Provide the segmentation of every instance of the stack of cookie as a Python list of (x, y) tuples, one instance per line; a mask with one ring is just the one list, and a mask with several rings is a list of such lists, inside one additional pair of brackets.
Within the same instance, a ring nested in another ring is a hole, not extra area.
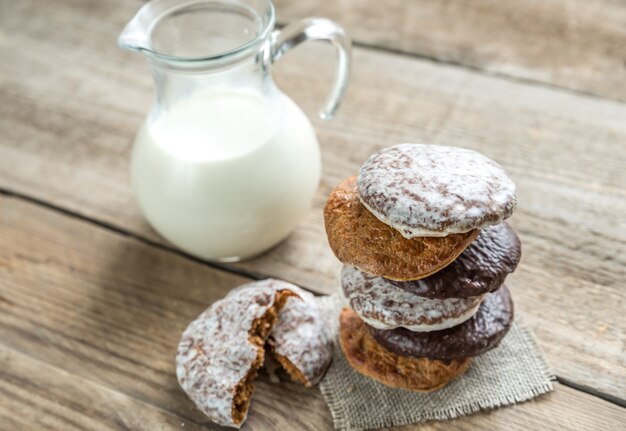
[(513, 318), (513, 303), (504, 282), (507, 275), (515, 270), (521, 255), (520, 241), (510, 226), (502, 221), (511, 215), (516, 205), (515, 186), (499, 165), (474, 151), (459, 148), (413, 144), (402, 144), (381, 151), (371, 156), (361, 168), (358, 177), (348, 178), (333, 191), (324, 209), (325, 224), (330, 246), (337, 257), (344, 265), (341, 276), (341, 291), (348, 305), (340, 315), (340, 343), (346, 358), (354, 369), (389, 386), (419, 391), (438, 390), (466, 370), (472, 358), (494, 348), (507, 333)]

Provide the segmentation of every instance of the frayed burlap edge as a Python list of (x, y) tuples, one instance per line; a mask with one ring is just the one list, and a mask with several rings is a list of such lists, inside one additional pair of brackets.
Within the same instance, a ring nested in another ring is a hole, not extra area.
[[(331, 412), (335, 429), (349, 431), (354, 431), (408, 425), (433, 420), (449, 420), (479, 412), (523, 402), (547, 393), (553, 390), (556, 377), (545, 359), (542, 351), (532, 333), (520, 323), (514, 323), (512, 331), (517, 331), (524, 344), (539, 363), (538, 370), (541, 374), (542, 382), (519, 392), (494, 394), (487, 400), (474, 401), (469, 398), (473, 395), (468, 392), (468, 398), (463, 403), (423, 412), (413, 413), (405, 413), (401, 416), (395, 417), (383, 417), (371, 420), (366, 424), (352, 424), (349, 420), (349, 415), (345, 412), (346, 404), (343, 400), (351, 395), (339, 389), (341, 383), (327, 381), (328, 375), (319, 386), (322, 395)], [(332, 319), (338, 320), (338, 311), (341, 307), (341, 301), (334, 297), (319, 297), (320, 306), (328, 317), (330, 326), (336, 332), (336, 324)], [(335, 343), (335, 360), (345, 360), (340, 347)], [(397, 389), (397, 391), (406, 392), (408, 397), (414, 392)], [(358, 375), (363, 379), (368, 379), (368, 377)]]

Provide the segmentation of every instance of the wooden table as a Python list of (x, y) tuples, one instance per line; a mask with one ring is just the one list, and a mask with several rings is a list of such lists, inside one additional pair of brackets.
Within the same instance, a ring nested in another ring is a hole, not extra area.
[[(143, 58), (117, 49), (115, 41), (124, 23), (140, 5), (141, 1), (0, 0), (0, 381), (0, 430), (204, 429), (212, 428), (176, 385), (173, 355), (181, 332), (191, 319), (235, 285), (254, 278), (279, 277), (319, 293), (333, 292), (340, 265), (331, 254), (323, 232), (321, 208), (332, 186), (353, 173), (370, 153), (389, 144), (416, 140), (474, 148), (500, 162), (518, 183), (520, 204), (512, 222), (524, 242), (524, 258), (510, 281), (520, 319), (533, 329), (560, 381), (553, 393), (529, 402), (444, 423), (426, 423), (413, 429), (591, 429), (614, 430), (626, 428), (626, 51), (626, 3), (615, 1), (554, 0), (550, 2), (502, 1), (319, 0), (315, 2), (278, 1), (279, 20), (284, 23), (307, 15), (327, 16), (341, 22), (355, 38), (353, 78), (346, 102), (335, 122), (314, 121), (323, 150), (323, 179), (312, 210), (285, 243), (258, 259), (238, 264), (216, 265), (191, 258), (167, 244), (144, 223), (128, 186), (129, 145), (153, 97), (150, 77)], [(331, 429), (331, 417), (318, 391), (286, 382), (276, 385), (260, 377), (247, 429)], [(277, 82), (313, 117), (327, 88), (332, 58), (324, 48), (310, 46), (294, 52), (276, 66)]]

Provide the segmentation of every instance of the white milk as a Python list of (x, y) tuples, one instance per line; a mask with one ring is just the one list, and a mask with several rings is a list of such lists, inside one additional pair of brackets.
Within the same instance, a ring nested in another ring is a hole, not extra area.
[(315, 134), (308, 120), (298, 107), (282, 93), (276, 98), (269, 99), (249, 90), (223, 89), (194, 95), (176, 103), (149, 125), (145, 123), (136, 138), (132, 161), (132, 182), (141, 207), (152, 226), (169, 241), (192, 254), (209, 259), (234, 260), (255, 255), (271, 247), (286, 237), (308, 209), (317, 187), (320, 175), (320, 154)]

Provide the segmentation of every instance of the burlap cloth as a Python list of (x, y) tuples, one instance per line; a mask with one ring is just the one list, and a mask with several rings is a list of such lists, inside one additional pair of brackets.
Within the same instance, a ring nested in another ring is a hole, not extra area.
[[(336, 345), (333, 361), (326, 375), (319, 385), (324, 398), (330, 409), (336, 430), (361, 430), (406, 425), (429, 420), (447, 420), (479, 411), (521, 402), (551, 391), (555, 377), (542, 355), (541, 351), (531, 333), (519, 324), (514, 324), (508, 334), (497, 348), (474, 359), (466, 372), (441, 390), (430, 393), (419, 393), (387, 387), (354, 371), (346, 361), (340, 347)], [(338, 329), (338, 317), (343, 304), (335, 295), (317, 298), (334, 334)]]

